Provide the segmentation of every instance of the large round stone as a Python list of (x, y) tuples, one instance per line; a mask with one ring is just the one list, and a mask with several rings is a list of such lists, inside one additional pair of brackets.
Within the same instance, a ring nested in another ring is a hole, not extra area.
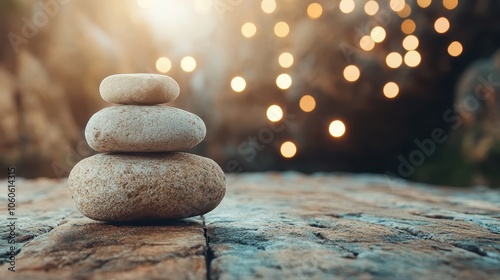
[(106, 77), (101, 83), (99, 89), (102, 98), (107, 102), (128, 105), (152, 105), (170, 102), (176, 99), (180, 92), (179, 84), (172, 78), (166, 75), (154, 74), (146, 74), (138, 73), (136, 74), (117, 74)]
[(196, 115), (180, 109), (160, 105), (154, 106), (145, 106), (124, 105), (118, 106), (107, 107), (98, 112), (91, 117), (85, 129), (85, 137), (90, 147), (95, 150), (101, 152), (155, 152), (182, 151), (193, 147), (200, 143), (204, 138), (206, 134), (206, 128), (204, 122)]
[(225, 175), (219, 166), (212, 160), (204, 157), (185, 153), (172, 153), (150, 154), (98, 154), (80, 161), (72, 170), (68, 178), (70, 192), (77, 209), (84, 215), (95, 220), (114, 222), (144, 219), (179, 219), (204, 214), (214, 209), (223, 199), (225, 192)]

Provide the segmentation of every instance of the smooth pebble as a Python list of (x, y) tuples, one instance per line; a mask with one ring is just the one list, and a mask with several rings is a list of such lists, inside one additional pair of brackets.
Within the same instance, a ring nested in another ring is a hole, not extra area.
[(204, 138), (206, 134), (206, 128), (204, 122), (196, 115), (180, 109), (161, 105), (149, 106), (122, 105), (118, 106), (106, 107), (93, 115), (87, 124), (85, 131), (85, 137), (90, 147), (99, 152), (156, 152), (181, 151), (189, 149), (200, 143)]
[(176, 99), (180, 92), (179, 84), (172, 78), (166, 75), (154, 74), (146, 74), (138, 73), (136, 74), (117, 74), (106, 77), (101, 83), (99, 89), (102, 98), (106, 101), (111, 103), (127, 105), (155, 105), (170, 102)]

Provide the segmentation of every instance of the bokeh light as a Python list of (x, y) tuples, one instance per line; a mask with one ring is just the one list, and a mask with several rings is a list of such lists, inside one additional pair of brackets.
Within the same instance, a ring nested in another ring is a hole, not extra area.
[[(276, 8), (276, 1), (274, 0), (262, 0), (261, 5), (261, 9), (262, 7), (263, 12), (269, 14), (274, 12)], [(208, 0), (204, 0), (206, 1)]]
[(417, 4), (422, 8), (426, 8), (431, 5), (432, 0), (417, 0)]
[(391, 68), (397, 68), (402, 65), (403, 60), (402, 55), (396, 52), (391, 52), (393, 53), (388, 54), (386, 58), (386, 64)]
[(289, 25), (285, 22), (279, 22), (275, 25), (274, 29), (275, 35), (282, 38), (287, 36), (288, 35), (290, 30)]
[(266, 112), (266, 115), (268, 119), (272, 122), (276, 122), (280, 121), (283, 117), (283, 111), (280, 106), (276, 105), (273, 105), (269, 106)]
[(297, 151), (297, 147), (296, 146), (293, 142), (289, 141), (282, 143), (280, 150), (281, 154), (284, 158), (291, 158), (295, 156)]
[(323, 11), (323, 10), (322, 6), (318, 3), (312, 3), (308, 6), (307, 11), (307, 13), (310, 19), (316, 19), (318, 18), (322, 15)]
[(403, 9), (398, 12), (397, 12), (400, 17), (403, 18), (409, 17), (411, 14), (411, 7), (407, 4), (405, 4)]
[(360, 43), (359, 43), (362, 50), (369, 51), (373, 49), (375, 45), (375, 43), (371, 37), (372, 36), (366, 35), (360, 39)]
[(414, 21), (410, 19), (407, 19), (402, 22), (401, 27), (402, 32), (406, 34), (411, 34), (415, 31), (416, 27), (416, 25)]
[(386, 36), (386, 32), (384, 28), (380, 26), (377, 26), (373, 28), (370, 34), (371, 37), (374, 42), (378, 43), (382, 42), (385, 38)]
[(246, 83), (245, 79), (239, 76), (235, 77), (234, 77), (231, 82), (231, 86), (234, 91), (238, 93), (242, 92), (246, 87)]
[(399, 87), (396, 83), (392, 82), (387, 82), (383, 88), (383, 92), (385, 97), (390, 98), (388, 99), (395, 98), (399, 93)]
[(458, 5), (458, 0), (443, 0), (443, 5), (446, 9), (451, 10), (455, 9)]
[(156, 67), (158, 71), (162, 73), (166, 73), (170, 71), (172, 66), (172, 64), (170, 60), (166, 57), (160, 57), (156, 62)]
[(279, 57), (279, 62), (280, 66), (284, 68), (288, 68), (292, 66), (294, 62), (294, 58), (293, 55), (287, 52), (283, 52)]
[(410, 51), (405, 54), (404, 59), (405, 64), (410, 67), (415, 67), (419, 65), (421, 61), (421, 56), (419, 52), (415, 51)]
[(346, 130), (345, 124), (341, 121), (339, 120), (335, 120), (331, 122), (329, 126), (329, 132), (331, 136), (336, 137), (336, 138), (341, 137), (345, 134)]
[(410, 50), (414, 50), (418, 47), (419, 43), (419, 41), (417, 37), (413, 35), (406, 36), (402, 43), (402, 45), (406, 51), (407, 50), (410, 51)]
[(354, 82), (358, 80), (360, 76), (360, 71), (358, 67), (354, 65), (349, 65), (344, 69), (343, 74), (345, 79), (350, 82)]
[(190, 56), (185, 56), (181, 61), (181, 68), (186, 72), (191, 72), (195, 70), (197, 64), (195, 59), (194, 58)]
[(256, 28), (255, 24), (251, 23), (252, 22), (248, 22), (242, 25), (241, 31), (244, 37), (249, 38), (253, 37), (256, 33), (257, 32), (257, 28)]
[(316, 102), (314, 98), (310, 95), (305, 95), (300, 99), (299, 104), (300, 108), (305, 112), (310, 112), (314, 110), (316, 106)]
[(341, 0), (341, 1), (339, 4), (339, 8), (343, 13), (348, 14), (352, 12), (355, 8), (355, 2), (352, 0)]
[(276, 80), (276, 85), (281, 89), (285, 90), (289, 88), (292, 84), (292, 79), (290, 76), (290, 75), (284, 73), (279, 75)]
[(463, 51), (463, 47), (461, 43), (457, 41), (453, 41), (448, 47), (448, 52), (450, 56), (455, 57), (459, 56)]
[(444, 33), (448, 31), (450, 27), (450, 24), (447, 18), (443, 17), (441, 17), (437, 19), (434, 24), (434, 29), (435, 27), (436, 32), (440, 33)]
[(405, 5), (405, 0), (390, 0), (389, 6), (394, 12), (398, 12), (404, 9)]
[(367, 15), (374, 15), (378, 12), (379, 8), (379, 6), (377, 2), (373, 0), (369, 0), (371, 1), (367, 1), (364, 7), (364, 10)]

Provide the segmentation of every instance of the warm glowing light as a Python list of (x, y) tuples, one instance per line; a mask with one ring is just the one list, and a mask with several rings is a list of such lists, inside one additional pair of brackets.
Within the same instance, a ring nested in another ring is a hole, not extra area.
[(329, 132), (332, 136), (337, 138), (342, 136), (345, 134), (346, 128), (343, 122), (339, 120), (335, 120), (331, 122), (329, 126)]
[(405, 5), (405, 0), (390, 0), (390, 7), (393, 11), (398, 12), (399, 12), (404, 9)]
[(280, 66), (284, 68), (288, 68), (292, 66), (294, 62), (294, 58), (293, 55), (287, 52), (283, 52), (279, 57), (279, 62)]
[(355, 2), (352, 0), (341, 0), (340, 5), (339, 3), (339, 8), (343, 13), (348, 14), (352, 12), (354, 10), (355, 6)]
[(371, 37), (367, 35), (365, 35), (360, 39), (360, 43), (359, 43), (361, 48), (366, 51), (369, 51), (373, 49), (375, 45), (375, 43)]
[(410, 51), (405, 54), (404, 59), (405, 64), (410, 67), (415, 67), (419, 65), (421, 61), (421, 57), (418, 51)]
[(195, 70), (197, 63), (196, 65), (196, 61), (193, 57), (189, 56), (185, 56), (181, 61), (181, 68), (186, 72), (191, 72)]
[(297, 151), (297, 147), (296, 146), (293, 142), (289, 141), (282, 143), (280, 150), (282, 156), (286, 158), (291, 158), (295, 156)]
[(418, 5), (423, 8), (426, 8), (431, 4), (432, 0), (417, 0)]
[(212, 1), (200, 0), (195, 0), (194, 5), (195, 12), (199, 14), (207, 14), (209, 13), (212, 6)]
[(312, 3), (308, 6), (307, 11), (307, 13), (310, 18), (312, 19), (316, 19), (320, 17), (322, 15), (323, 11), (322, 6), (318, 3)]
[(388, 82), (384, 87), (383, 90), (384, 96), (391, 99), (392, 98), (396, 97), (399, 93), (399, 87), (396, 83), (392, 82)]
[(147, 9), (151, 8), (153, 6), (154, 2), (154, 0), (137, 0), (137, 4), (140, 8)]
[(276, 105), (271, 105), (267, 110), (266, 114), (268, 119), (272, 122), (276, 122), (281, 120), (283, 117), (283, 111), (280, 106)]
[(437, 19), (434, 24), (434, 29), (435, 27), (436, 32), (440, 33), (444, 33), (448, 31), (450, 27), (450, 24), (447, 18), (443, 17), (441, 17)]
[(419, 43), (419, 39), (415, 36), (414, 35), (410, 35), (406, 37), (405, 38), (402, 43), (403, 46), (406, 50), (411, 51), (409, 50), (414, 50), (418, 47)]
[(401, 30), (406, 34), (411, 34), (415, 31), (416, 27), (416, 25), (414, 21), (410, 19), (407, 19), (403, 21), (401, 25)]
[(401, 18), (405, 18), (411, 15), (411, 7), (407, 4), (405, 4), (403, 9), (402, 10), (398, 12), (398, 14)]
[(373, 28), (370, 34), (371, 37), (374, 42), (378, 43), (382, 42), (385, 38), (386, 36), (386, 32), (384, 28), (380, 26), (377, 26)]
[(284, 90), (289, 88), (292, 84), (292, 78), (287, 74), (281, 74), (277, 77), (276, 82), (276, 83), (279, 88)]
[(246, 87), (246, 82), (244, 78), (237, 76), (238, 77), (234, 77), (231, 82), (231, 86), (234, 91), (240, 93), (238, 92), (242, 92)]
[(367, 1), (364, 7), (365, 13), (368, 15), (374, 15), (378, 12), (379, 8), (379, 6), (377, 2), (373, 0)]
[(269, 14), (274, 12), (276, 8), (276, 4), (275, 0), (263, 0), (261, 3), (261, 7), (264, 12), (265, 13)]
[(312, 96), (308, 95), (305, 95), (300, 99), (299, 104), (300, 108), (305, 112), (310, 112), (314, 110), (316, 106), (316, 102), (314, 98)]
[(359, 79), (360, 75), (360, 71), (358, 67), (354, 65), (349, 65), (344, 69), (343, 74), (345, 79), (350, 82), (354, 82)]
[(289, 34), (290, 28), (289, 30), (289, 25), (285, 22), (279, 22), (275, 25), (274, 29), (274, 33), (275, 31), (276, 36), (281, 37), (285, 37)]
[(448, 52), (450, 56), (455, 57), (459, 56), (463, 51), (463, 47), (461, 43), (457, 41), (453, 41), (448, 47)]
[(403, 60), (402, 55), (396, 52), (391, 52), (393, 53), (388, 54), (386, 58), (386, 64), (391, 68), (397, 68), (402, 65)]
[(168, 58), (164, 57), (160, 57), (156, 62), (156, 67), (158, 71), (162, 73), (166, 73), (170, 71), (172, 66), (172, 64), (170, 60)]
[(455, 9), (458, 5), (458, 0), (443, 0), (443, 5), (446, 9), (451, 10)]
[(250, 23), (252, 22), (248, 22), (242, 25), (241, 31), (244, 37), (249, 38), (253, 37), (256, 33), (257, 29), (255, 25), (256, 24)]

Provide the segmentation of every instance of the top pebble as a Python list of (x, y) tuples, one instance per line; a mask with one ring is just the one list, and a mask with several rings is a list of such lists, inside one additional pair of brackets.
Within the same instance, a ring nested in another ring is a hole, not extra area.
[(155, 105), (170, 102), (176, 99), (180, 92), (179, 86), (175, 80), (169, 76), (157, 74), (117, 74), (106, 77), (101, 83), (99, 90), (102, 98), (106, 101), (111, 103), (127, 105)]

